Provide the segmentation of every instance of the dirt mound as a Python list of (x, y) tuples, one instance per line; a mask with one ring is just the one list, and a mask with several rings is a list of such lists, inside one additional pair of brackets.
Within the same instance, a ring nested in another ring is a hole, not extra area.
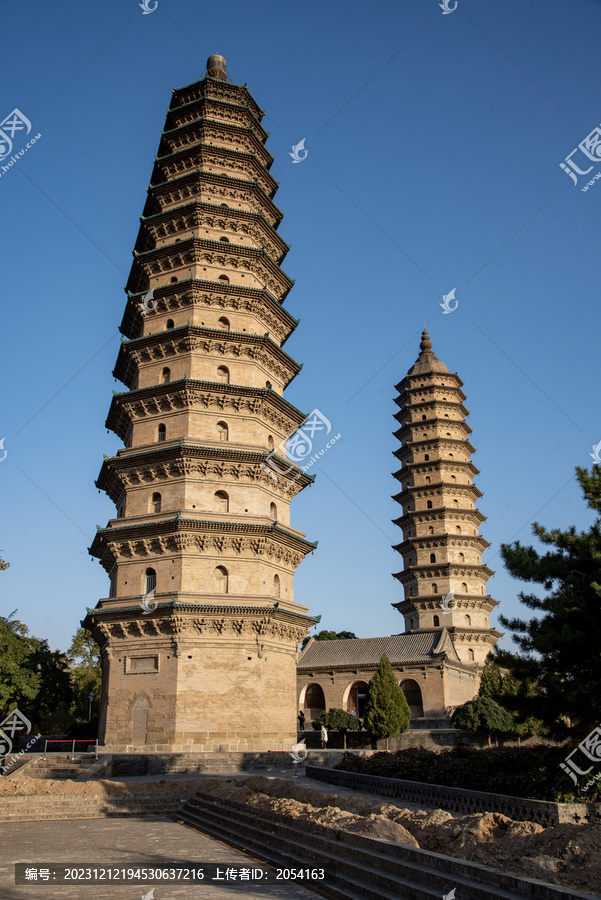
[[(340, 807), (327, 804), (318, 807), (289, 798), (269, 796), (263, 793), (254, 796), (247, 804), (257, 808), (286, 816), (299, 822), (309, 831), (319, 826), (366, 835), (408, 844), (414, 847), (420, 847), (414, 837), (402, 826), (381, 815), (373, 814), (366, 816), (357, 815)], [(337, 797), (336, 801), (341, 802), (343, 798)]]
[(401, 825), (381, 815), (372, 814), (367, 817), (359, 818), (359, 822), (345, 829), (363, 835), (402, 843), (419, 849), (420, 845), (413, 835), (405, 828)]
[(27, 776), (15, 774), (9, 778), (0, 778), (0, 796), (45, 795), (75, 796), (80, 795), (101, 797), (106, 796), (153, 796), (168, 795), (180, 798), (191, 797), (205, 786), (206, 781), (197, 779), (176, 782), (163, 779), (158, 782), (146, 782), (130, 783), (102, 779), (86, 782), (78, 782), (71, 780), (58, 780), (34, 779)]
[(367, 800), (359, 795), (348, 796), (330, 795), (305, 787), (289, 780), (269, 777), (251, 777), (239, 781), (203, 783), (202, 792), (227, 797), (257, 808), (285, 815), (308, 830), (320, 825), (330, 828), (403, 843), (419, 848), (480, 863), (496, 869), (582, 891), (599, 893), (601, 888), (601, 825), (566, 825), (544, 828), (538, 823), (515, 821), (499, 813), (483, 813), (459, 817), (443, 810), (409, 810), (384, 802)]

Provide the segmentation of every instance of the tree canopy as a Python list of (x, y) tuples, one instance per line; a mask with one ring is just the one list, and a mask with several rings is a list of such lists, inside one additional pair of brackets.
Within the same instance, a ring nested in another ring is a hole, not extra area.
[(513, 720), (513, 729), (517, 735), (544, 734), (546, 730), (542, 721), (531, 714), (531, 709), (533, 702), (541, 693), (540, 684), (530, 675), (516, 671), (510, 672), (499, 665), (498, 660), (493, 653), (489, 653), (486, 659), (481, 679), (478, 697), (492, 699), (509, 712)]
[(15, 707), (22, 708), (36, 697), (41, 687), (41, 679), (40, 672), (30, 665), (30, 658), (38, 642), (30, 636), (26, 625), (15, 618), (16, 609), (6, 617), (0, 615), (0, 717), (4, 718)]
[[(506, 651), (498, 654), (498, 661), (520, 681), (538, 682), (539, 690), (522, 699), (523, 712), (543, 721), (553, 736), (562, 737), (571, 732), (583, 736), (601, 721), (601, 668), (598, 649), (601, 636), (601, 520), (598, 516), (588, 530), (577, 532), (575, 527), (548, 530), (539, 523), (533, 524), (533, 533), (547, 549), (546, 553), (517, 542), (502, 545), (501, 552), (507, 569), (514, 578), (542, 586), (545, 596), (520, 592), (520, 601), (536, 615), (529, 619), (500, 617), (501, 624), (511, 631), (520, 652), (514, 656)], [(597, 513), (601, 513), (601, 466), (594, 465), (591, 472), (578, 466), (576, 475), (588, 507)]]
[(383, 654), (377, 669), (369, 683), (364, 717), (365, 727), (377, 738), (388, 738), (403, 732), (408, 728), (411, 714), (405, 695), (399, 685), (387, 655)]
[[(345, 631), (335, 632), (331, 630), (323, 630), (313, 637), (314, 639), (319, 641), (326, 640), (356, 639), (357, 637), (353, 632)], [(301, 646), (301, 650), (303, 650), (311, 638), (310, 634), (303, 639)]]
[(80, 724), (84, 725), (88, 720), (88, 693), (93, 693), (95, 701), (99, 701), (101, 681), (98, 647), (89, 632), (80, 628), (75, 635), (68, 655), (58, 650), (51, 650), (47, 640), (33, 637), (25, 624), (16, 618), (14, 610), (9, 616), (0, 616), (0, 720), (17, 707), (40, 730), (46, 733), (60, 733), (73, 731)]
[(510, 733), (514, 731), (513, 719), (510, 713), (489, 697), (478, 697), (477, 699), (467, 702), (455, 710), (451, 717), (451, 723), (454, 728), (477, 732), (494, 733)]
[(332, 708), (327, 712), (322, 712), (312, 723), (313, 730), (319, 730), (323, 724), (328, 728), (330, 728), (344, 731), (349, 730), (361, 730), (361, 722), (354, 716), (340, 708)]
[(68, 652), (72, 661), (71, 670), (73, 682), (73, 700), (71, 712), (78, 719), (86, 721), (88, 716), (89, 702), (89, 693), (94, 694), (93, 706), (97, 711), (101, 690), (101, 680), (100, 649), (89, 631), (80, 627), (74, 636)]

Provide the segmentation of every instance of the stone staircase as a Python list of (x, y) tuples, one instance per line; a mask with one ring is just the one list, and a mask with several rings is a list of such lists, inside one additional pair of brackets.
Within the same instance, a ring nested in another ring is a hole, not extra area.
[(313, 825), (311, 831), (282, 815), (247, 807), (225, 799), (217, 799), (200, 793), (190, 800), (175, 817), (179, 821), (277, 867), (323, 868), (330, 876), (318, 892), (342, 900), (439, 900), (455, 888), (460, 896), (472, 900), (567, 900), (574, 898), (593, 900), (593, 895), (575, 892), (531, 879), (517, 877), (481, 865), (396, 843)]
[(76, 755), (72, 760), (70, 754), (50, 754), (46, 757), (36, 754), (34, 759), (30, 761), (26, 768), (20, 767), (22, 772), (30, 778), (60, 780), (75, 779), (84, 773), (97, 762), (93, 755)]
[(182, 806), (182, 801), (177, 798), (133, 795), (120, 797), (111, 796), (77, 795), (32, 795), (21, 796), (3, 796), (0, 808), (0, 823), (68, 819), (83, 819), (113, 817), (166, 816), (178, 813)]

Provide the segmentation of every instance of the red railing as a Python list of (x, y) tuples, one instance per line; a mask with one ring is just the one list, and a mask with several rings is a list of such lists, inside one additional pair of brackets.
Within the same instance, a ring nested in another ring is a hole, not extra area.
[(70, 758), (72, 761), (75, 757), (75, 747), (76, 743), (83, 743), (88, 744), (93, 743), (95, 747), (94, 751), (80, 751), (78, 755), (84, 755), (88, 753), (94, 754), (96, 759), (98, 759), (98, 739), (78, 739), (74, 740), (66, 739), (61, 740), (46, 740), (44, 751), (42, 758), (47, 759), (47, 750), (48, 744), (56, 743), (67, 744), (72, 744), (71, 754)]

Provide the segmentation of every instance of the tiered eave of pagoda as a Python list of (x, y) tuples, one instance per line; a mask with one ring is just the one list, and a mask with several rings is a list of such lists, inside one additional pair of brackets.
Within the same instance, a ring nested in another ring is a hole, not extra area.
[(147, 189), (149, 193), (142, 219), (167, 209), (179, 206), (185, 201), (191, 201), (203, 195), (203, 202), (211, 204), (213, 197), (215, 207), (220, 207), (222, 200), (242, 200), (251, 206), (251, 211), (264, 215), (272, 226), (277, 227), (283, 218), (283, 213), (263, 191), (258, 183), (246, 181), (242, 179), (221, 174), (204, 172), (197, 168), (186, 173), (159, 184), (150, 183)]
[(417, 511), (409, 511), (401, 516), (391, 521), (404, 530), (411, 526), (422, 525), (428, 525), (440, 521), (458, 522), (464, 520), (469, 524), (477, 527), (486, 521), (486, 517), (477, 509), (461, 507), (450, 509), (441, 507)]
[(210, 447), (179, 441), (144, 450), (120, 449), (115, 457), (105, 457), (95, 485), (99, 490), (103, 490), (117, 507), (128, 485), (159, 485), (170, 479), (181, 478), (185, 475), (195, 472), (201, 477), (228, 475), (240, 483), (259, 483), (290, 499), (315, 480), (315, 475), (308, 475), (298, 466), (274, 453), (270, 455), (277, 468), (278, 476), (277, 481), (273, 478), (274, 470), (265, 465), (266, 453), (218, 445)]
[(134, 260), (126, 289), (134, 293), (147, 289), (150, 277), (159, 278), (163, 276), (176, 277), (178, 281), (196, 274), (191, 267), (202, 269), (210, 267), (213, 272), (230, 272), (230, 277), (242, 278), (248, 276), (256, 281), (251, 287), (260, 285), (266, 288), (282, 303), (295, 283), (279, 267), (265, 250), (222, 242), (206, 241), (197, 237), (190, 237), (137, 255)]
[(247, 286), (225, 284), (223, 281), (212, 281), (193, 278), (188, 278), (175, 283), (162, 285), (153, 289), (152, 305), (149, 312), (143, 316), (141, 305), (147, 292), (144, 288), (135, 292), (128, 291), (128, 300), (119, 332), (124, 336), (131, 339), (141, 336), (145, 318), (151, 323), (159, 315), (186, 309), (191, 310), (196, 304), (221, 310), (241, 311), (255, 315), (262, 320), (281, 345), (285, 342), (295, 329), (300, 321), (289, 314), (266, 288), (259, 289)]
[(263, 166), (269, 170), (273, 162), (274, 158), (264, 145), (262, 136), (259, 136), (254, 128), (228, 124), (223, 122), (218, 122), (210, 118), (201, 116), (198, 120), (183, 126), (177, 126), (172, 129), (163, 131), (158, 154), (155, 162), (159, 165), (177, 153), (201, 143), (218, 146), (220, 141), (227, 147), (228, 143), (246, 151), (250, 155), (256, 155)]
[(188, 377), (174, 381), (151, 385), (141, 389), (114, 393), (105, 425), (126, 443), (130, 425), (151, 415), (158, 416), (168, 411), (179, 411), (195, 408), (212, 408), (226, 412), (244, 412), (255, 415), (285, 434), (292, 434), (305, 420), (306, 416), (272, 389), (197, 380)]
[(134, 386), (140, 367), (147, 363), (170, 360), (179, 354), (199, 352), (218, 353), (224, 358), (246, 359), (256, 361), (287, 387), (300, 371), (302, 366), (285, 353), (267, 334), (259, 335), (246, 332), (225, 332), (221, 329), (187, 324), (178, 328), (146, 335), (122, 343), (113, 375), (131, 390)]
[(247, 241), (256, 240), (259, 247), (265, 247), (271, 258), (281, 263), (290, 248), (266, 217), (258, 212), (229, 208), (225, 211), (219, 206), (195, 199), (177, 207), (142, 218), (135, 250), (141, 253), (154, 249), (161, 243), (173, 239), (177, 240), (177, 235), (200, 229), (223, 232), (234, 236), (230, 240), (244, 247)]

